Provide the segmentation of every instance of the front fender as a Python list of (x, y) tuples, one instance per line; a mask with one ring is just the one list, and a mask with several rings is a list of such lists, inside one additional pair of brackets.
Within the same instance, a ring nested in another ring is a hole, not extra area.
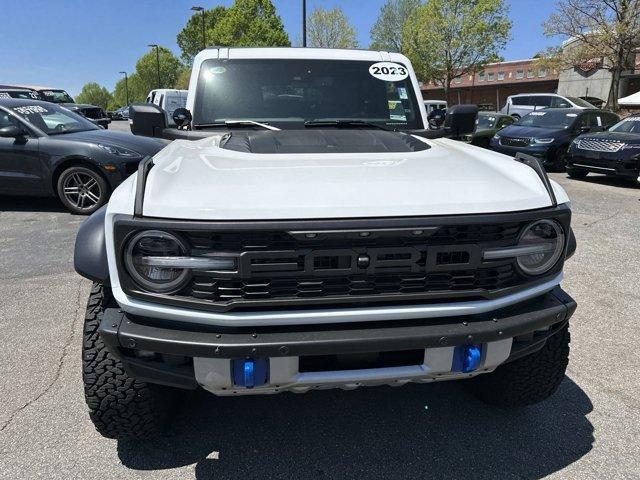
[(74, 253), (74, 267), (77, 273), (84, 277), (101, 284), (109, 285), (109, 273), (106, 248), (105, 233), (105, 218), (107, 205), (105, 205), (92, 214), (81, 226), (78, 232), (76, 239)]

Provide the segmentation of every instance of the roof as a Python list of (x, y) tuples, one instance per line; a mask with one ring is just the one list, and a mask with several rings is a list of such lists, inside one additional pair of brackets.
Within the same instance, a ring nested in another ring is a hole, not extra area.
[(39, 100), (31, 99), (2, 98), (0, 98), (0, 106), (10, 108), (22, 106), (26, 106), (39, 105), (50, 109), (52, 105), (56, 105), (49, 102)]
[(27, 89), (39, 91), (42, 90), (62, 90), (64, 89), (51, 87), (32, 85), (14, 85), (14, 87)]
[(625, 97), (623, 97), (618, 100), (618, 104), (621, 106), (625, 106), (636, 107), (640, 106), (640, 92), (637, 92), (633, 94)]
[(400, 61), (409, 63), (407, 58), (402, 54), (380, 51), (353, 49), (302, 48), (282, 47), (220, 47), (206, 49), (197, 54), (194, 60), (193, 68), (197, 70), (202, 62), (209, 59), (232, 59), (237, 58), (248, 59), (252, 58), (273, 59), (303, 59), (344, 60), (381, 61)]

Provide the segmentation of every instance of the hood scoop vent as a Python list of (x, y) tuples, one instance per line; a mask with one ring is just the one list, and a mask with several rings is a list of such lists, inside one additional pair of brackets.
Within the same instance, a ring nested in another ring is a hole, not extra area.
[(314, 130), (294, 130), (233, 132), (221, 147), (225, 149), (246, 153), (269, 154), (362, 153), (380, 153), (387, 152), (392, 153), (415, 152), (430, 148), (428, 144), (406, 133), (380, 130), (348, 129), (341, 130), (337, 129), (325, 130), (312, 129)]

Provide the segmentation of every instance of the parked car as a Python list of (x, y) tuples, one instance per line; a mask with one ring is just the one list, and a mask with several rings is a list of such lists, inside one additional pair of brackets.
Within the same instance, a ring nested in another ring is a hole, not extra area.
[(187, 97), (188, 90), (166, 89), (157, 89), (152, 91), (147, 95), (146, 102), (154, 104), (165, 110), (167, 118), (167, 123), (170, 125), (174, 125), (173, 120), (173, 114), (176, 109), (186, 107)]
[(515, 122), (515, 119), (511, 116), (495, 112), (488, 112), (480, 111), (478, 115), (474, 132), (463, 137), (464, 140), (470, 144), (485, 148), (489, 148), (491, 139), (498, 131)]
[(589, 103), (595, 107), (596, 108), (601, 109), (605, 106), (606, 102), (606, 101), (597, 97), (585, 96), (581, 96), (583, 97), (577, 97)]
[(27, 89), (38, 93), (41, 99), (45, 101), (61, 105), (70, 110), (83, 116), (92, 122), (107, 129), (111, 121), (103, 109), (97, 106), (88, 104), (77, 104), (73, 98), (64, 90), (60, 89), (40, 86), (28, 85), (23, 85), (19, 88)]
[[(569, 199), (563, 189), (549, 178), (534, 158), (513, 159), (442, 137), (473, 132), (477, 109), (473, 104), (449, 107), (444, 129), (429, 132), (416, 76), (407, 57), (397, 54), (360, 50), (279, 48), (210, 48), (195, 56), (187, 107), (173, 112), (178, 128), (167, 128), (164, 109), (148, 103), (130, 106), (134, 133), (182, 139), (140, 164), (137, 176), (116, 189), (109, 204), (83, 224), (76, 239), (75, 270), (94, 282), (86, 313), (82, 346), (84, 391), (91, 418), (99, 433), (111, 438), (139, 438), (159, 433), (171, 412), (168, 400), (181, 389), (201, 388), (220, 396), (256, 395), (338, 388), (464, 379), (465, 386), (489, 404), (516, 407), (548, 398), (563, 380), (569, 352), (568, 321), (577, 304), (559, 288), (564, 262), (575, 250)], [(225, 402), (216, 406), (224, 416)]]
[(513, 156), (519, 152), (525, 153), (537, 157), (545, 167), (562, 171), (565, 167), (567, 150), (573, 139), (582, 133), (602, 131), (617, 123), (620, 118), (611, 112), (597, 109), (569, 108), (551, 108), (529, 113), (518, 121), (495, 134), (490, 143), (490, 149)]
[(128, 116), (129, 108), (130, 107), (126, 106), (111, 112), (107, 112), (111, 119), (114, 120), (128, 120)]
[(38, 100), (43, 100), (39, 93), (29, 89), (10, 86), (0, 85), (0, 98), (20, 98)]
[(501, 109), (501, 113), (510, 115), (517, 119), (522, 117), (530, 112), (547, 108), (568, 108), (591, 109), (595, 107), (587, 101), (574, 97), (566, 97), (555, 94), (519, 94), (508, 96), (505, 106)]
[(572, 142), (567, 155), (567, 174), (573, 178), (585, 178), (589, 172), (600, 173), (626, 178), (636, 183), (640, 183), (640, 115), (633, 115), (624, 119), (610, 128), (606, 131), (585, 134), (579, 136)]
[(83, 117), (55, 104), (34, 100), (0, 98), (0, 193), (14, 195), (57, 196), (69, 211), (80, 214), (90, 214), (106, 203), (112, 190), (137, 169), (137, 165), (144, 156), (156, 154), (167, 142), (134, 136), (125, 133), (105, 131)]
[(446, 110), (447, 108), (447, 102), (442, 100), (424, 100), (425, 109), (426, 109), (427, 116), (434, 110)]

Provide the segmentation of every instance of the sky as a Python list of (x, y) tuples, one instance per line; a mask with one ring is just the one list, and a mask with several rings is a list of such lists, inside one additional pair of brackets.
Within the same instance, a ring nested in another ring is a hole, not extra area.
[[(136, 60), (150, 49), (146, 45), (156, 43), (171, 49), (179, 56), (176, 36), (192, 13), (189, 7), (199, 5), (209, 8), (220, 4), (229, 6), (233, 0), (22, 0), (17, 10), (13, 9), (14, 0), (0, 0), (0, 11), (17, 13), (4, 15), (0, 35), (0, 84), (36, 84), (65, 89), (75, 96), (86, 82), (96, 81), (111, 90), (120, 76), (119, 71), (134, 72)], [(529, 58), (545, 47), (558, 44), (560, 40), (544, 38), (541, 24), (554, 10), (556, 0), (507, 0), (513, 25), (512, 38), (502, 54), (506, 61)], [(369, 33), (385, 0), (307, 0), (308, 13), (317, 7), (326, 8), (341, 7), (356, 30), (361, 48), (370, 44)], [(301, 0), (272, 0), (293, 43), (301, 40)]]

